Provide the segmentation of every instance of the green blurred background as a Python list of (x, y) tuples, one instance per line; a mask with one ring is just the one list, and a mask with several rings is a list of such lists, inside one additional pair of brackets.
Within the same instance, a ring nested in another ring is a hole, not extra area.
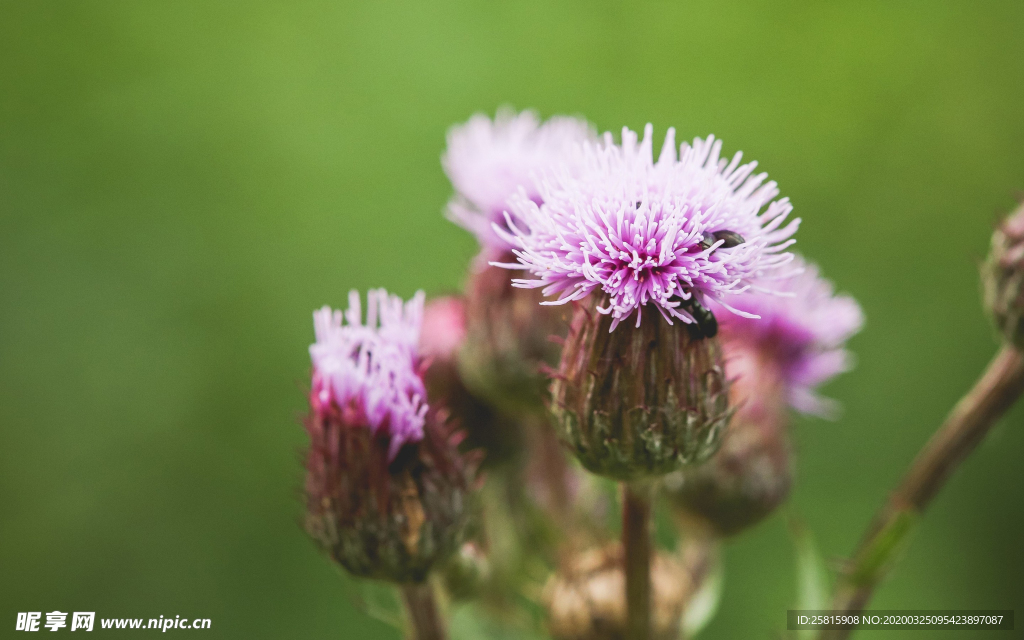
[[(355, 610), (339, 575), (316, 552), (299, 527), (303, 406), (313, 307), (343, 304), (348, 289), (382, 285), (407, 296), (419, 287), (434, 295), (458, 288), (475, 243), (440, 214), (450, 190), (439, 164), (447, 126), (505, 103), (551, 113), (583, 114), (603, 129), (676, 126), (682, 139), (713, 133), (769, 171), (804, 219), (798, 248), (864, 305), (869, 324), (852, 343), (860, 366), (825, 390), (847, 406), (840, 422), (798, 422), (799, 482), (790, 508), (811, 526), (826, 557), (846, 555), (913, 455), (993, 354), (996, 344), (978, 303), (977, 269), (994, 221), (1024, 187), (1024, 2), (637, 2), (105, 2), (1, 2), (0, 11), (0, 630), (11, 633), (17, 611), (96, 610), (99, 617), (208, 616), (219, 638), (397, 638), (399, 633)], [(1024, 608), (1022, 535), (1024, 407), (1016, 407), (936, 499), (903, 562), (874, 601), (881, 608)], [(792, 546), (782, 514), (728, 546), (723, 607), (703, 638), (772, 638), (795, 599)], [(877, 640), (915, 634), (871, 631)]]

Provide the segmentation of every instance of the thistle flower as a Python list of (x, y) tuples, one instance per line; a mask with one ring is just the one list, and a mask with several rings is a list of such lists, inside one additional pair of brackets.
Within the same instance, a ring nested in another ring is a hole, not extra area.
[[(657, 162), (653, 157), (651, 125), (646, 126), (643, 139), (624, 128), (620, 147), (606, 134), (602, 143), (583, 143), (578, 150), (578, 169), (556, 168), (538, 180), (541, 206), (521, 193), (511, 199), (506, 231), (495, 225), (494, 231), (515, 247), (516, 263), (494, 263), (502, 268), (525, 269), (531, 277), (513, 279), (515, 287), (540, 288), (551, 306), (579, 301), (552, 388), (552, 410), (565, 438), (587, 469), (625, 481), (668, 472), (711, 455), (729, 418), (728, 388), (716, 335), (716, 317), (708, 307), (713, 301), (730, 312), (744, 315), (725, 301), (751, 288), (755, 279), (776, 273), (793, 258), (785, 252), (800, 221), (785, 222), (792, 209), (787, 199), (775, 200), (779, 189), (762, 174), (753, 175), (756, 163), (741, 164), (741, 153), (728, 160), (720, 158), (721, 143), (712, 137), (676, 149), (674, 129), (669, 129)], [(635, 314), (634, 330), (615, 333), (617, 325)], [(642, 309), (649, 305), (660, 313), (642, 323)], [(601, 339), (599, 332), (620, 334)]]
[(494, 230), (495, 225), (506, 231), (507, 199), (517, 192), (538, 203), (541, 197), (533, 178), (559, 164), (573, 166), (575, 146), (596, 136), (591, 126), (580, 118), (554, 117), (542, 124), (535, 112), (501, 109), (493, 121), (480, 113), (448, 132), (448, 147), (441, 161), (457, 193), (448, 206), (448, 218), (475, 234), (480, 244), (482, 259), (474, 265), (467, 287), (467, 337), (461, 360), (462, 375), (469, 389), (509, 413), (535, 413), (541, 410), (545, 381), (538, 367), (557, 365), (558, 349), (548, 339), (565, 331), (561, 312), (537, 307), (542, 299), (537, 293), (511, 288), (511, 273), (485, 265), (488, 260), (510, 261), (512, 246)]
[(343, 314), (326, 306), (314, 314), (316, 342), (309, 347), (314, 368), (311, 401), (314, 411), (326, 411), (333, 405), (348, 412), (351, 422), (367, 427), (375, 433), (383, 427), (390, 438), (389, 459), (393, 459), (403, 443), (421, 441), (427, 411), (425, 387), (418, 371), (418, 356), (416, 352), (423, 312), (424, 293), (420, 292), (405, 305), (398, 296), (389, 296), (384, 289), (368, 292), (367, 322), (363, 325), (360, 298), (356, 291), (349, 292), (349, 309)]
[(313, 380), (306, 428), (310, 438), (305, 489), (307, 501), (306, 529), (314, 540), (339, 563), (355, 575), (404, 583), (422, 583), (430, 569), (457, 549), (466, 520), (466, 498), (473, 467), (457, 452), (458, 439), (447, 424), (444, 412), (427, 405), (418, 349), (423, 308), (422, 292), (406, 303), (380, 289), (369, 292), (367, 316), (364, 325), (358, 293), (350, 293), (348, 310), (344, 314), (325, 307), (314, 314), (317, 341), (309, 348), (313, 363)]
[(729, 395), (736, 412), (724, 435), (720, 449), (709, 461), (668, 476), (665, 485), (683, 526), (691, 531), (709, 530), (717, 536), (734, 535), (760, 522), (787, 499), (792, 483), (792, 456), (788, 433), (789, 406), (801, 411), (827, 415), (835, 412), (834, 404), (815, 395), (815, 387), (851, 366), (852, 358), (842, 345), (863, 323), (862, 311), (851, 297), (834, 295), (832, 284), (819, 276), (817, 268), (797, 256), (793, 266), (796, 273), (770, 284), (779, 294), (748, 292), (735, 296), (732, 303), (740, 310), (761, 316), (758, 320), (732, 314), (722, 314), (721, 336), (726, 358), (726, 374), (732, 382)]
[(1002, 222), (993, 234), (990, 253), (982, 268), (982, 279), (985, 305), (1003, 339), (1015, 345), (1019, 349), (1024, 350), (1024, 204)]
[(729, 364), (730, 379), (741, 373), (778, 376), (782, 391), (791, 407), (800, 412), (827, 416), (835, 414), (836, 404), (815, 394), (817, 387), (852, 367), (852, 356), (844, 347), (845, 342), (862, 328), (864, 317), (858, 303), (849, 295), (835, 295), (832, 283), (820, 276), (817, 267), (796, 256), (789, 276), (764, 283), (764, 289), (771, 288), (773, 293), (753, 289), (731, 298), (730, 304), (742, 314), (719, 314), (723, 344)]
[(607, 132), (602, 143), (582, 143), (575, 171), (564, 165), (548, 172), (537, 182), (540, 206), (522, 190), (511, 200), (505, 226), (493, 225), (494, 232), (512, 246), (518, 262), (498, 266), (529, 271), (533, 278), (516, 278), (515, 286), (542, 289), (545, 296), (557, 298), (545, 304), (561, 304), (597, 293), (604, 299), (597, 311), (612, 316), (611, 330), (635, 313), (639, 328), (642, 308), (651, 303), (670, 324), (675, 318), (689, 324), (703, 320), (709, 299), (731, 310), (728, 298), (749, 288), (753, 279), (771, 272), (792, 259), (785, 251), (800, 220), (783, 225), (793, 207), (786, 198), (771, 202), (779, 193), (775, 182), (765, 182), (766, 174), (752, 175), (757, 163), (740, 164), (740, 152), (729, 161), (720, 158), (721, 142), (711, 137), (682, 145), (677, 157), (674, 129), (669, 129), (657, 163), (653, 160), (651, 124), (646, 127), (642, 141), (624, 127), (621, 146), (615, 145)]
[(493, 231), (492, 225), (505, 226), (506, 200), (521, 188), (527, 197), (539, 203), (540, 195), (533, 181), (533, 176), (571, 158), (574, 145), (594, 137), (593, 128), (586, 122), (577, 118), (555, 116), (542, 124), (536, 112), (526, 111), (516, 114), (512, 109), (504, 108), (498, 111), (493, 121), (483, 114), (476, 114), (467, 123), (454, 127), (448, 132), (447, 149), (442, 159), (442, 164), (456, 192), (448, 207), (448, 217), (477, 237), (484, 254), (493, 259), (513, 248)]

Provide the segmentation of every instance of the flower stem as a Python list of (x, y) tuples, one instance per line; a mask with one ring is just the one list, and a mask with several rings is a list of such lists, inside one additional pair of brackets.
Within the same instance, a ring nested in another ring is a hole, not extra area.
[(402, 585), (401, 589), (412, 631), (411, 640), (446, 640), (447, 634), (443, 622), (440, 616), (430, 581), (420, 584), (410, 584)]
[(652, 516), (651, 498), (652, 489), (649, 485), (623, 483), (622, 542), (624, 551), (626, 600), (627, 608), (627, 639), (632, 640), (648, 640), (651, 635), (651, 569), (652, 547), (651, 522)]
[[(847, 569), (840, 578), (832, 608), (838, 613), (853, 614), (862, 611), (869, 601), (877, 584), (884, 578), (907, 543), (909, 534), (918, 518), (958, 466), (976, 447), (999, 418), (1008, 410), (1024, 391), (1024, 354), (1005, 343), (974, 387), (956, 405), (940, 429), (936, 432), (918, 455), (900, 484), (892, 493), (885, 507), (879, 511), (855, 553)], [(849, 636), (851, 630), (845, 629), (822, 633), (821, 637), (831, 640), (842, 640)]]

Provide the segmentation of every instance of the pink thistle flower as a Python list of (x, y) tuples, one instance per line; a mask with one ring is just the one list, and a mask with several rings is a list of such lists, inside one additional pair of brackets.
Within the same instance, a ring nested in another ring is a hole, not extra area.
[(466, 123), (452, 128), (447, 135), (447, 149), (442, 159), (442, 164), (457, 193), (448, 206), (448, 218), (474, 234), (486, 255), (495, 258), (513, 247), (493, 231), (492, 225), (504, 226), (508, 198), (522, 188), (527, 198), (540, 203), (540, 194), (533, 180), (535, 175), (571, 158), (573, 146), (595, 137), (593, 127), (581, 119), (557, 116), (542, 124), (534, 111), (524, 111), (518, 114), (506, 107), (498, 111), (493, 121), (483, 114), (476, 114)]
[(359, 293), (350, 291), (348, 311), (343, 313), (325, 306), (314, 314), (316, 342), (309, 347), (314, 370), (310, 400), (314, 412), (320, 415), (336, 412), (345, 426), (369, 428), (374, 435), (381, 430), (390, 437), (389, 459), (393, 459), (404, 443), (421, 441), (428, 408), (424, 384), (420, 374), (419, 342), (425, 295), (419, 291), (408, 303), (382, 289), (367, 292), (367, 322), (363, 323)]
[[(777, 375), (791, 406), (800, 412), (826, 416), (833, 415), (837, 408), (836, 403), (820, 397), (814, 392), (817, 387), (839, 374), (852, 368), (852, 356), (844, 347), (845, 342), (862, 328), (864, 318), (861, 308), (851, 296), (835, 294), (832, 283), (820, 276), (818, 268), (797, 256), (794, 262), (794, 272), (786, 277), (770, 282), (773, 293), (751, 290), (731, 298), (729, 303), (744, 314), (721, 314), (721, 333), (727, 360), (727, 374), (731, 377), (747, 375)], [(772, 373), (762, 371), (766, 365)]]
[(523, 189), (510, 200), (504, 226), (493, 225), (494, 232), (513, 248), (519, 263), (495, 265), (511, 269), (526, 269), (534, 277), (514, 279), (515, 287), (542, 288), (544, 295), (557, 298), (543, 304), (563, 304), (595, 293), (603, 296), (597, 311), (613, 316), (612, 329), (636, 312), (636, 326), (640, 325), (642, 308), (651, 303), (670, 324), (674, 318), (693, 324), (711, 300), (740, 315), (726, 299), (751, 288), (753, 280), (773, 272), (793, 258), (786, 252), (800, 219), (782, 225), (793, 208), (787, 198), (772, 201), (780, 192), (764, 173), (754, 175), (755, 162), (740, 165), (742, 154), (738, 153), (730, 161), (720, 157), (721, 142), (711, 137), (681, 146), (677, 157), (674, 129), (669, 129), (658, 160), (653, 161), (652, 128), (648, 123), (640, 142), (636, 133), (624, 127), (621, 145), (615, 145), (609, 132), (600, 143), (582, 142), (572, 162), (546, 171), (536, 182), (541, 205)]

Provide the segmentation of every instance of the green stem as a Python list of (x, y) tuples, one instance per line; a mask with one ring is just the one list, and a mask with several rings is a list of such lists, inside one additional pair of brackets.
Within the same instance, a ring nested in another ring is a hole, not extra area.
[(447, 634), (436, 603), (432, 587), (429, 581), (421, 584), (410, 584), (402, 585), (401, 589), (411, 627), (411, 640), (446, 640)]
[(632, 640), (648, 640), (651, 636), (651, 562), (653, 549), (651, 529), (652, 512), (651, 501), (652, 488), (647, 485), (623, 483), (623, 517), (622, 540), (624, 552), (626, 599), (627, 609), (627, 639)]
[[(864, 609), (878, 584), (887, 574), (908, 542), (908, 536), (917, 520), (960, 463), (974, 450), (990, 429), (1024, 392), (1024, 354), (1005, 343), (971, 391), (958, 402), (940, 429), (936, 432), (918, 455), (900, 484), (892, 493), (886, 505), (876, 516), (854, 555), (849, 567), (840, 578), (832, 608), (839, 614), (856, 614)], [(820, 637), (830, 640), (843, 640), (849, 636), (851, 630), (833, 630), (823, 632)]]

